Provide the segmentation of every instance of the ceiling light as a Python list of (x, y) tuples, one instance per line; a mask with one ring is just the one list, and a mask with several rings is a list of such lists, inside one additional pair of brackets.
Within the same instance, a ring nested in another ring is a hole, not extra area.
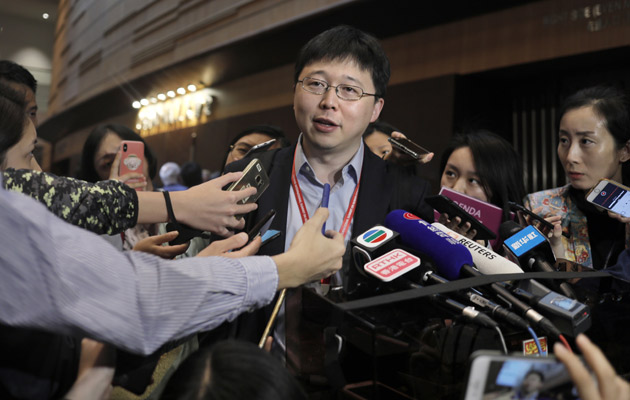
[(132, 103), (132, 107), (135, 109), (137, 109), (141, 108), (141, 103), (139, 101), (135, 101)]
[(183, 95), (187, 92), (186, 91), (183, 87), (181, 87), (177, 89), (177, 93), (181, 95)]

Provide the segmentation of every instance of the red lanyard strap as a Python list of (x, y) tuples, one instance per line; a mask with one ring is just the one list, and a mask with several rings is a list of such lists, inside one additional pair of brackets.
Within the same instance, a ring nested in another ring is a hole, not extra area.
[[(291, 183), (302, 221), (304, 223), (309, 219), (309, 215), (305, 203), (296, 174), (295, 167), (295, 162), (297, 151), (297, 146), (294, 155), (291, 178)], [(355, 212), (360, 181), (360, 174), (358, 181), (351, 198), (340, 229), (340, 232), (344, 238), (348, 232), (351, 223)]]

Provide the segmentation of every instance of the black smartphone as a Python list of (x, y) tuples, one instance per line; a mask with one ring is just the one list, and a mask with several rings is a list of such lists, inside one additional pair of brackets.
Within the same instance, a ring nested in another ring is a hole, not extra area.
[(448, 214), (449, 218), (460, 217), (463, 223), (468, 222), (471, 224), (471, 229), (475, 229), (477, 233), (473, 239), (476, 240), (491, 240), (496, 239), (496, 234), (452, 200), (444, 195), (436, 195), (425, 198), (425, 201), (432, 207), (439, 212)]
[[(538, 215), (521, 205), (513, 202), (508, 202), (508, 206), (509, 206), (511, 211), (515, 212), (520, 211), (525, 214), (529, 216), (537, 221), (545, 228), (549, 230), (553, 231), (554, 225)], [(562, 235), (568, 238), (571, 236), (563, 231)]]
[(275, 138), (268, 141), (255, 145), (248, 150), (246, 154), (242, 157), (245, 158), (254, 153), (266, 150), (267, 149), (273, 145), (276, 141), (276, 139)]
[[(237, 202), (237, 204), (244, 204), (256, 202), (270, 184), (269, 178), (263, 166), (257, 158), (253, 158), (243, 171), (243, 174), (239, 180), (231, 184), (226, 190), (229, 191), (238, 191), (254, 186), (257, 190), (256, 194), (243, 199)], [(238, 219), (242, 218), (242, 214), (235, 217)]]
[(254, 238), (260, 234), (264, 234), (268, 229), (271, 224), (276, 213), (272, 208), (266, 215), (251, 228), (248, 232), (248, 241), (251, 242)]
[(408, 139), (400, 138), (396, 138), (390, 137), (388, 140), (392, 145), (395, 148), (417, 160), (426, 154), (430, 153), (430, 151)]

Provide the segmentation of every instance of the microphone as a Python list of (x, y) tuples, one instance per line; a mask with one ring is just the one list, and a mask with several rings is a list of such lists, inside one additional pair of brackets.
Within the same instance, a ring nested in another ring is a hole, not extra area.
[[(384, 225), (398, 232), (403, 243), (428, 256), (435, 262), (438, 272), (450, 280), (458, 279), (460, 275), (475, 276), (483, 275), (473, 267), (472, 256), (468, 249), (450, 236), (412, 214), (403, 210), (393, 210), (387, 216)], [(494, 282), (490, 287), (508, 304), (518, 308), (523, 315), (536, 325), (553, 335), (559, 336), (560, 332), (549, 320), (512, 294), (506, 288)]]
[(351, 240), (352, 258), (359, 271), (363, 274), (363, 266), (369, 262), (392, 250), (396, 247), (396, 239), (399, 235), (395, 232), (381, 225), (375, 225)]
[(509, 273), (522, 273), (523, 271), (519, 266), (503, 257), (492, 250), (460, 234), (453, 231), (438, 222), (431, 224), (435, 227), (457, 240), (457, 241), (468, 249), (472, 256), (473, 261), (478, 270), (482, 273), (487, 275)]
[(435, 294), (429, 297), (433, 303), (446, 309), (471, 321), (492, 329), (498, 328), (498, 323), (484, 313), (477, 310), (473, 307), (464, 305), (455, 300), (449, 298), (440, 294)]
[[(492, 316), (496, 316), (515, 326), (526, 330), (530, 327), (529, 323), (515, 313), (484, 297), (480, 292), (473, 288), (455, 292), (456, 294), (474, 304), (491, 313)], [(423, 277), (423, 281), (428, 282), (432, 282), (437, 284), (450, 282), (442, 277), (431, 271), (427, 271)]]
[[(531, 225), (523, 228), (517, 223), (513, 221), (504, 221), (500, 227), (501, 237), (507, 238), (504, 241), (504, 247), (518, 259), (520, 266), (526, 266), (530, 271), (549, 272), (553, 272), (558, 271), (546, 260), (551, 260), (554, 264), (556, 260), (548, 240), (538, 229)], [(575, 299), (577, 296), (571, 286), (566, 281), (559, 284), (545, 279), (546, 284), (558, 290), (568, 297)]]
[(432, 259), (439, 268), (441, 274), (450, 280), (455, 280), (459, 278), (461, 269), (465, 266), (472, 269), (473, 260), (470, 252), (463, 246), (453, 238), (411, 213), (401, 210), (395, 210), (386, 215), (385, 226), (399, 233), (402, 243), (414, 250), (418, 251)]
[[(409, 253), (400, 249), (395, 249), (363, 265), (365, 271), (379, 280), (385, 282), (390, 282), (396, 279), (396, 282), (403, 285), (407, 289), (415, 289), (423, 287), (416, 283), (400, 277), (420, 265), (420, 259)], [(498, 328), (498, 323), (485, 314), (474, 309), (474, 307), (464, 305), (441, 294), (434, 294), (429, 296), (431, 302), (449, 311), (462, 316), (471, 321), (492, 329)]]
[[(519, 287), (514, 289), (515, 293), (528, 301), (530, 305), (536, 307), (561, 331), (574, 336), (588, 329), (591, 324), (589, 307), (581, 303), (561, 295), (547, 288), (535, 280), (530, 279), (520, 281)], [(494, 274), (512, 272), (523, 272), (517, 265), (487, 249), (476, 249), (477, 243), (449, 229), (438, 223), (434, 223), (432, 224), (450, 235), (471, 250), (474, 262), (481, 273), (488, 274)], [(504, 261), (497, 262), (498, 258)]]

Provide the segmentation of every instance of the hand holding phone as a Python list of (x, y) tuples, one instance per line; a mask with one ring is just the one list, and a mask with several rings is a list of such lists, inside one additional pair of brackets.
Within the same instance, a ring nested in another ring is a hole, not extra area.
[(607, 179), (601, 179), (596, 186), (589, 191), (586, 196), (587, 201), (597, 206), (613, 212), (627, 218), (630, 218), (630, 199), (629, 188), (617, 182)]
[[(253, 158), (243, 171), (243, 174), (240, 179), (230, 185), (226, 190), (229, 191), (236, 191), (245, 189), (254, 186), (257, 190), (255, 195), (247, 197), (236, 203), (239, 204), (244, 204), (256, 202), (258, 199), (268, 187), (270, 182), (267, 174), (263, 166), (257, 158)], [(240, 214), (237, 218), (242, 218)]]
[[(553, 232), (554, 226), (551, 222), (547, 221), (542, 217), (536, 214), (530, 210), (519, 204), (512, 202), (508, 202), (508, 206), (510, 207), (510, 210), (518, 214), (519, 213), (523, 215), (525, 223), (529, 225), (534, 225), (533, 221), (537, 221), (539, 225), (537, 227), (543, 234), (547, 235), (548, 232)], [(571, 236), (567, 233), (562, 231), (562, 235), (568, 238)]]
[(466, 386), (465, 400), (481, 400), (487, 398), (527, 398), (548, 399), (555, 398), (576, 399), (575, 391), (568, 372), (565, 366), (553, 356), (543, 357), (536, 357), (513, 354), (507, 355), (492, 351), (480, 351), (473, 353)]
[(491, 240), (496, 238), (496, 234), (489, 229), (474, 217), (452, 200), (444, 195), (436, 195), (425, 198), (426, 203), (442, 214), (445, 213), (451, 218), (459, 217), (462, 221), (462, 223), (470, 222), (471, 229), (475, 229), (476, 233), (473, 239), (476, 240)]
[[(397, 162), (403, 164), (414, 164), (417, 162), (425, 163), (431, 160), (433, 153), (410, 140), (403, 137), (390, 137), (388, 140), (391, 144), (394, 151), (385, 157), (385, 159), (393, 159)], [(397, 151), (400, 155), (396, 155)]]
[[(140, 141), (128, 141), (122, 141), (119, 151), (121, 155), (118, 173), (119, 177), (132, 173), (136, 173), (143, 174), (145, 161), (144, 158), (144, 143)], [(124, 182), (138, 191), (142, 191), (146, 185), (146, 177), (143, 178), (136, 178), (124, 179)]]

